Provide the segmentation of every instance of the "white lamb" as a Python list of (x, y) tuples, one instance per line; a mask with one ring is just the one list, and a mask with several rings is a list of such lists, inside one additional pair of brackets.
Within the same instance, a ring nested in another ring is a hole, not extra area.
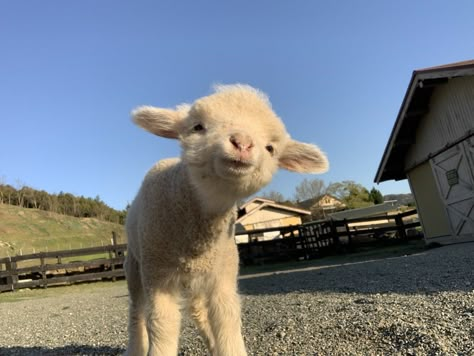
[(129, 334), (128, 355), (149, 355), (164, 356), (177, 354), (181, 314), (181, 306), (186, 306), (197, 326), (211, 354), (220, 356), (247, 355), (241, 332), (240, 302), (237, 290), (238, 253), (234, 238), (234, 223), (236, 216), (236, 202), (255, 193), (268, 183), (279, 167), (293, 171), (319, 173), (327, 170), (328, 162), (325, 156), (316, 146), (295, 141), (288, 135), (283, 124), (273, 111), (266, 95), (250, 86), (238, 85), (218, 86), (212, 95), (199, 99), (192, 105), (182, 105), (173, 110), (146, 106), (140, 107), (132, 113), (136, 124), (156, 135), (179, 140), (182, 148), (181, 159), (169, 159), (158, 162), (148, 173), (128, 213), (126, 226), (128, 237), (126, 272), (130, 297), (129, 308)]

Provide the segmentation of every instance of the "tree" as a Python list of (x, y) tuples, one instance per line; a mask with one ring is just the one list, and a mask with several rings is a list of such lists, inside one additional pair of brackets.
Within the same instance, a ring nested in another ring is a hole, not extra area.
[(0, 176), (0, 204), (7, 204), (19, 206), (25, 208), (34, 208), (52, 212), (59, 213), (76, 217), (94, 217), (99, 219), (124, 224), (126, 217), (127, 210), (116, 210), (108, 206), (101, 200), (98, 194), (95, 199), (90, 198), (78, 197), (70, 193), (59, 192), (59, 194), (50, 194), (43, 190), (40, 191), (30, 187), (18, 180), (16, 184), (17, 188), (4, 183), (4, 178)]
[(10, 185), (3, 185), (2, 188), (4, 200), (5, 203), (14, 205), (15, 203), (16, 192), (15, 188)]
[(264, 193), (260, 194), (262, 198), (268, 199), (277, 202), (281, 203), (281, 202), (285, 201), (285, 199), (283, 195), (279, 192), (275, 191), (271, 190), (273, 191), (262, 192)]
[(373, 204), (369, 197), (369, 191), (364, 187), (362, 185), (350, 180), (341, 182), (331, 183), (327, 189), (328, 194), (330, 194), (344, 202), (349, 209), (365, 207), (369, 206)]
[(369, 199), (375, 204), (380, 204), (384, 202), (384, 199), (382, 193), (374, 187), (373, 186), (371, 190), (369, 193)]
[(48, 211), (51, 210), (51, 206), (49, 204), (50, 202), (49, 195), (46, 191), (42, 190), (41, 191), (37, 191), (36, 196), (36, 200), (38, 205), (38, 209), (44, 210)]
[(24, 200), (24, 206), (27, 208), (33, 208), (37, 209), (38, 207), (38, 203), (36, 197), (36, 193), (37, 191), (30, 187), (26, 186), (25, 186), (20, 190), (23, 192)]
[(25, 185), (21, 180), (17, 179), (16, 182), (17, 189), (16, 187), (17, 205), (23, 208), (25, 191), (24, 189)]
[(327, 190), (326, 184), (323, 180), (316, 178), (310, 180), (305, 178), (300, 184), (296, 186), (295, 190), (296, 190), (294, 197), (296, 201), (302, 201), (317, 197), (326, 194)]
[(3, 204), (4, 202), (4, 192), (5, 180), (6, 182), (5, 176), (0, 176), (0, 204)]

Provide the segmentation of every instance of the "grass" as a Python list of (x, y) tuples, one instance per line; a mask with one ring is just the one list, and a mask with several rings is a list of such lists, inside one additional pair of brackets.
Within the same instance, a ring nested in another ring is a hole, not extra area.
[(58, 296), (66, 294), (85, 293), (107, 293), (107, 289), (114, 287), (124, 287), (124, 293), (126, 293), (126, 280), (120, 280), (115, 282), (108, 281), (94, 282), (87, 282), (64, 286), (53, 286), (45, 289), (41, 288), (29, 289), (20, 289), (14, 292), (6, 292), (0, 293), (0, 303), (10, 303), (19, 302), (24, 300), (39, 299)]
[(76, 218), (35, 209), (27, 209), (5, 204), (0, 204), (0, 257), (4, 257), (21, 254), (28, 254), (43, 251), (49, 251), (73, 249), (105, 245), (111, 244), (112, 231), (116, 231), (120, 237), (124, 238), (124, 226), (91, 218)]

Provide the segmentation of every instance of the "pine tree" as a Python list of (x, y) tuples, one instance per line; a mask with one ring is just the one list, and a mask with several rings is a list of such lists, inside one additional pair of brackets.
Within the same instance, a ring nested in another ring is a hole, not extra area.
[(375, 204), (380, 204), (384, 202), (384, 199), (382, 193), (374, 187), (373, 187), (370, 192), (369, 195), (369, 199)]

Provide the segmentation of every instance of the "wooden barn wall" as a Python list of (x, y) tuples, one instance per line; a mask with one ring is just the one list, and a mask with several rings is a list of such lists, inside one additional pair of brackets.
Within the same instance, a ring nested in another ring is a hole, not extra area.
[(470, 131), (474, 129), (474, 76), (450, 79), (447, 84), (438, 86), (435, 90), (432, 97), (429, 112), (421, 121), (416, 133), (416, 143), (412, 146), (406, 157), (405, 167), (410, 168), (427, 160), (429, 155), (434, 153), (442, 149), (447, 145), (453, 144)]
[(252, 214), (242, 219), (241, 223), (244, 225), (252, 224), (269, 221), (279, 220), (287, 218), (287, 217), (297, 215), (296, 213), (284, 211), (270, 207), (266, 207), (266, 208)]
[[(244, 227), (245, 230), (253, 230), (269, 228), (275, 227), (295, 225), (300, 225), (302, 222), (300, 217), (298, 216), (288, 216), (280, 219), (274, 220), (270, 220), (258, 222), (255, 222), (251, 224), (245, 224)], [(275, 232), (277, 233), (269, 234), (274, 236), (279, 235), (279, 232)]]
[(418, 212), (427, 242), (434, 238), (449, 236), (451, 235), (451, 231), (447, 214), (446, 213), (444, 204), (440, 196), (431, 167), (430, 162), (426, 162), (407, 173), (408, 178), (411, 190), (414, 195)]

